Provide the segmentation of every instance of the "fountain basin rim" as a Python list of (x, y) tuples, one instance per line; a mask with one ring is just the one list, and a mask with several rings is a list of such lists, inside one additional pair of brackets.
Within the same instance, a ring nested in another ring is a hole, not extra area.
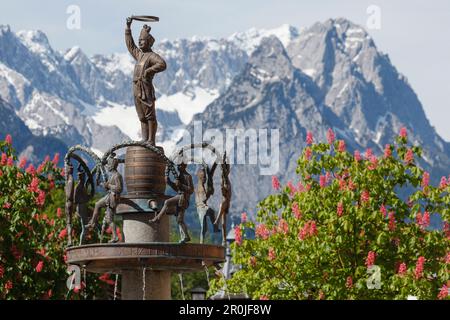
[(181, 244), (170, 242), (154, 242), (150, 243), (126, 243), (104, 244), (91, 244), (66, 248), (67, 263), (71, 265), (76, 265), (86, 268), (87, 272), (102, 273), (106, 272), (115, 273), (120, 273), (124, 270), (142, 270), (143, 267), (153, 270), (181, 272), (191, 272), (203, 270), (205, 266), (210, 266), (214, 264), (220, 263), (225, 260), (225, 247), (217, 245), (189, 243), (185, 244)]

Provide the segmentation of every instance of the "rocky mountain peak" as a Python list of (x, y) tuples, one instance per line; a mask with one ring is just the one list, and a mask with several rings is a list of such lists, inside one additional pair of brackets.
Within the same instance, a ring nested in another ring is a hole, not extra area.
[(301, 69), (319, 83), (322, 88), (329, 87), (331, 78), (330, 72), (332, 72), (336, 64), (345, 64), (345, 70), (341, 70), (342, 72), (351, 73), (355, 71), (362, 73), (364, 77), (370, 77), (368, 68), (372, 70), (373, 63), (383, 55), (378, 52), (372, 39), (362, 27), (344, 18), (330, 19), (324, 22), (318, 22), (303, 31), (298, 38), (291, 42), (288, 47), (288, 51), (294, 65)]
[(2, 36), (4, 34), (9, 33), (11, 32), (10, 27), (9, 25), (4, 25), (0, 24), (0, 36)]
[(242, 32), (233, 33), (227, 40), (233, 43), (237, 46), (243, 50), (249, 55), (258, 47), (264, 37), (268, 37), (272, 35), (277, 37), (282, 43), (286, 47), (294, 40), (298, 38), (299, 34), (298, 29), (288, 24), (284, 24), (279, 27), (271, 29), (262, 29), (252, 28), (246, 31)]
[(262, 39), (259, 46), (255, 50), (249, 60), (249, 63), (258, 68), (262, 74), (264, 74), (268, 77), (278, 77), (282, 78), (292, 76), (292, 63), (281, 41), (275, 36), (271, 35)]
[(129, 53), (114, 53), (107, 55), (95, 55), (91, 57), (91, 61), (98, 67), (103, 69), (106, 73), (114, 73), (118, 72), (127, 75), (131, 75), (134, 69), (135, 62), (132, 57)]
[(17, 37), (21, 40), (24, 45), (28, 47), (32, 51), (38, 53), (53, 53), (53, 49), (51, 47), (48, 39), (45, 33), (39, 30), (21, 30), (16, 33)]

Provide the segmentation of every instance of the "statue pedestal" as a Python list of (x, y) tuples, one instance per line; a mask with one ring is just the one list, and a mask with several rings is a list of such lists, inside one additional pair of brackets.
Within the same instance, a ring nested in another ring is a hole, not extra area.
[[(140, 147), (128, 147), (125, 159), (125, 179), (127, 187), (127, 198), (125, 203), (121, 204), (117, 212), (123, 216), (123, 225), (124, 239), (125, 243), (169, 242), (169, 220), (167, 216), (162, 217), (158, 224), (151, 224), (147, 221), (155, 216), (148, 214), (148, 200), (151, 199), (157, 200), (159, 209), (161, 208), (166, 197), (163, 196), (165, 191), (165, 178), (164, 173), (166, 164), (160, 156), (153, 151)], [(144, 271), (128, 270), (122, 272), (122, 299), (126, 300), (143, 298), (155, 300), (160, 299), (171, 299), (170, 276), (170, 271), (157, 271), (145, 270), (145, 278)], [(158, 148), (163, 152), (163, 148)]]
[[(171, 299), (171, 283), (170, 279), (171, 275), (170, 271), (159, 271), (145, 270), (145, 280), (144, 277), (144, 270), (122, 270), (122, 290), (121, 295), (123, 300), (140, 300), (144, 299), (157, 300), (166, 300)], [(123, 214), (123, 230), (125, 243), (142, 243), (169, 242), (169, 216), (163, 216), (159, 223), (149, 224), (150, 217), (154, 217), (154, 214), (136, 213)]]

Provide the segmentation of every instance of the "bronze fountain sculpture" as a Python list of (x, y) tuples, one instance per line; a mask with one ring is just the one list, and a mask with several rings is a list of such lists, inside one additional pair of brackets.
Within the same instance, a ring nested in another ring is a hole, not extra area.
[(214, 223), (216, 226), (220, 220), (221, 221), (222, 231), (222, 245), (225, 246), (226, 244), (226, 239), (227, 235), (226, 230), (227, 216), (229, 211), (232, 193), (231, 192), (231, 183), (229, 179), (230, 165), (226, 161), (226, 154), (225, 152), (223, 161), (221, 166), (222, 168), (222, 181), (221, 186), (222, 194), (222, 198), (220, 206), (219, 213)]
[[(226, 155), (222, 155), (213, 147), (206, 143), (185, 146), (170, 159), (166, 156), (162, 147), (156, 145), (156, 137), (157, 125), (155, 105), (156, 97), (152, 81), (156, 73), (166, 70), (166, 62), (151, 49), (156, 39), (150, 34), (151, 28), (144, 24), (140, 34), (138, 48), (134, 43), (131, 33), (132, 20), (151, 22), (159, 21), (159, 18), (152, 16), (132, 16), (126, 19), (125, 40), (128, 50), (136, 61), (133, 77), (132, 87), (136, 109), (141, 126), (142, 141), (127, 141), (114, 145), (100, 157), (86, 147), (78, 145), (71, 147), (65, 156), (66, 178), (65, 192), (66, 196), (65, 214), (69, 239), (66, 252), (68, 264), (79, 266), (88, 272), (121, 274), (122, 278), (121, 285), (122, 299), (170, 299), (170, 272), (188, 272), (197, 271), (224, 261), (225, 257), (225, 250), (223, 246), (203, 243), (204, 234), (202, 229), (201, 243), (187, 243), (191, 240), (184, 218), (194, 187), (192, 177), (187, 170), (187, 165), (191, 160), (186, 154), (188, 149), (206, 148), (216, 155), (216, 162), (221, 162), (223, 199), (216, 222), (220, 218), (222, 222), (222, 233), (226, 230), (225, 224), (231, 195), (231, 186), (228, 178), (229, 166)], [(73, 247), (72, 234), (72, 216), (75, 208), (81, 222), (81, 231), (79, 245)], [(179, 243), (169, 241), (170, 230), (168, 217), (172, 214), (176, 216), (181, 236)], [(98, 223), (102, 207), (106, 209), (100, 233), (100, 243), (87, 243), (87, 233), (98, 231)], [(205, 170), (207, 177), (207, 195), (202, 203), (207, 207), (206, 202), (214, 192), (213, 184), (213, 176), (217, 163)], [(89, 221), (89, 201), (93, 198), (98, 187), (102, 187), (106, 194), (96, 202), (92, 216)], [(102, 242), (107, 224), (111, 228), (112, 237), (107, 244)], [(78, 162), (78, 182), (73, 179), (73, 161)], [(119, 241), (119, 237), (116, 222), (122, 222), (123, 241)], [(174, 196), (165, 195), (167, 184), (178, 193)], [(125, 148), (125, 156), (118, 154)], [(213, 211), (211, 221), (215, 219)]]
[(85, 226), (86, 228), (91, 229), (95, 227), (97, 223), (99, 212), (101, 208), (106, 208), (105, 222), (102, 227), (102, 234), (104, 234), (105, 228), (107, 223), (112, 229), (112, 233), (113, 237), (110, 242), (114, 243), (118, 241), (117, 230), (114, 221), (115, 214), (117, 205), (120, 200), (120, 196), (122, 192), (123, 188), (123, 179), (121, 174), (117, 171), (117, 167), (119, 162), (114, 156), (109, 158), (107, 164), (110, 174), (109, 178), (107, 182), (103, 183), (103, 187), (107, 190), (107, 194), (102, 198), (96, 202), (93, 215), (88, 225)]
[(74, 209), (74, 188), (73, 169), (73, 165), (70, 163), (66, 163), (65, 170), (65, 196), (66, 198), (65, 203), (65, 207), (66, 227), (68, 235), (68, 246), (72, 246), (72, 217)]
[(135, 44), (131, 32), (131, 26), (133, 18), (129, 17), (126, 22), (125, 39), (128, 50), (133, 57), (137, 62), (134, 70), (133, 81), (133, 91), (136, 110), (141, 123), (142, 141), (149, 141), (150, 144), (155, 145), (157, 126), (155, 103), (155, 90), (152, 83), (153, 78), (156, 73), (166, 70), (166, 63), (159, 55), (152, 51), (152, 47), (155, 41), (154, 37), (150, 34), (151, 28), (144, 24), (139, 37), (139, 49)]
[(78, 172), (78, 182), (75, 187), (74, 194), (74, 201), (76, 209), (77, 216), (81, 219), (81, 229), (82, 227), (80, 238), (80, 245), (82, 245), (85, 240), (87, 234), (86, 231), (85, 224), (87, 224), (89, 215), (88, 210), (88, 204), (90, 197), (87, 191), (86, 186), (86, 172), (79, 165)]
[(214, 194), (213, 177), (215, 170), (217, 167), (216, 161), (211, 168), (205, 163), (203, 163), (201, 168), (197, 172), (197, 176), (198, 182), (197, 187), (195, 191), (195, 198), (198, 216), (199, 219), (201, 232), (200, 233), (200, 243), (203, 243), (206, 234), (208, 230), (207, 218), (208, 220), (208, 217), (213, 225), (213, 231), (218, 232), (219, 230), (215, 221), (216, 219), (215, 212), (207, 203), (211, 196)]
[(190, 241), (190, 237), (184, 219), (185, 210), (189, 207), (189, 199), (194, 189), (193, 185), (192, 176), (187, 172), (186, 168), (187, 164), (185, 162), (181, 162), (178, 166), (179, 173), (179, 177), (173, 183), (167, 175), (166, 177), (166, 182), (171, 188), (177, 192), (178, 194), (165, 201), (163, 206), (159, 213), (152, 219), (150, 219), (151, 224), (152, 223), (158, 222), (165, 213), (170, 209), (175, 210), (175, 214), (177, 217), (177, 222), (179, 226), (182, 237), (179, 243), (185, 243)]

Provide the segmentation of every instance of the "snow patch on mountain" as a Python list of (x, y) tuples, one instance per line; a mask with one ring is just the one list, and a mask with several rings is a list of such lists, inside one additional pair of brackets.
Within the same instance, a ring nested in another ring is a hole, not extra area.
[(90, 148), (92, 152), (93, 151), (97, 156), (101, 158), (102, 157), (103, 157), (104, 152), (101, 151), (101, 150), (94, 148), (90, 147), (92, 148)]
[(31, 51), (35, 53), (50, 53), (53, 51), (50, 46), (47, 36), (40, 30), (20, 30), (16, 34), (23, 44)]
[(161, 95), (156, 102), (156, 107), (169, 112), (177, 112), (181, 120), (184, 124), (188, 124), (192, 119), (195, 114), (203, 112), (207, 106), (219, 96), (219, 92), (216, 90), (210, 90), (198, 87), (194, 87), (182, 92), (178, 92), (172, 95)]
[(0, 77), (3, 77), (10, 85), (15, 86), (17, 85), (19, 81), (23, 84), (25, 84), (29, 85), (30, 83), (28, 79), (27, 79), (21, 74), (12, 69), (8, 68), (7, 66), (0, 62)]
[(53, 72), (57, 71), (58, 62), (54, 52), (49, 43), (47, 36), (41, 30), (36, 30), (28, 31), (23, 30), (16, 33), (17, 36), (22, 43), (32, 52), (40, 56), (42, 63), (47, 67), (49, 72)]
[(79, 46), (73, 46), (73, 47), (67, 50), (64, 54), (64, 59), (68, 61), (72, 61), (75, 56), (78, 55), (81, 50)]
[[(132, 140), (137, 141), (141, 139), (141, 130), (140, 123), (137, 117), (135, 107), (120, 104), (108, 101), (107, 106), (100, 108), (96, 108), (92, 105), (90, 110), (96, 110), (95, 114), (91, 115), (91, 118), (98, 124), (102, 126), (116, 126), (127, 136)], [(158, 145), (162, 146), (167, 154), (171, 154), (175, 149), (177, 142), (182, 138), (184, 131), (184, 125), (180, 125), (175, 127), (166, 128), (160, 123), (160, 129), (157, 136), (158, 140)], [(101, 150), (97, 150), (96, 153), (100, 154)], [(172, 110), (172, 112), (176, 112), (176, 110)], [(162, 131), (168, 131), (166, 133)], [(164, 136), (160, 136), (164, 133)]]
[(157, 143), (158, 145), (163, 147), (166, 155), (171, 155), (175, 152), (177, 147), (177, 143), (181, 140), (184, 134), (186, 133), (185, 127), (184, 125), (176, 128), (173, 128), (173, 130), (169, 138)]
[[(70, 120), (67, 114), (64, 113), (62, 108), (61, 101), (55, 97), (46, 95), (36, 91), (33, 94), (32, 98), (27, 104), (21, 111), (21, 117), (25, 123), (30, 123), (30, 117), (33, 117), (35, 121), (40, 121), (49, 119), (50, 118), (55, 119), (52, 121), (57, 123), (55, 124), (63, 124), (70, 125)], [(35, 128), (38, 126), (43, 127), (45, 126), (38, 123), (40, 122), (36, 122)], [(45, 115), (45, 118), (41, 116), (41, 114)]]
[(99, 55), (94, 55), (91, 59), (96, 66), (104, 71), (109, 74), (116, 72), (121, 72), (125, 74), (130, 75), (133, 73), (135, 62), (131, 55), (128, 53), (115, 53), (103, 56)]
[[(84, 107), (83, 108), (82, 115), (86, 116), (91, 117), (98, 113), (100, 110), (101, 112), (101, 107), (97, 105), (88, 104), (81, 100), (78, 100), (79, 104)], [(103, 101), (102, 99), (102, 104), (105, 103), (104, 99)]]
[(24, 122), (29, 129), (32, 130), (40, 130), (44, 128), (39, 124), (39, 122), (34, 119), (30, 118), (27, 118)]
[(108, 106), (101, 108), (97, 109), (97, 112), (91, 118), (98, 124), (104, 126), (118, 126), (121, 131), (126, 135), (133, 140), (140, 140), (140, 125), (136, 113), (135, 107), (131, 106), (123, 105), (112, 102), (108, 102)]
[(317, 72), (317, 70), (313, 68), (308, 68), (306, 69), (301, 70), (304, 72), (302, 73), (304, 73), (311, 77), (315, 77), (314, 76)]

